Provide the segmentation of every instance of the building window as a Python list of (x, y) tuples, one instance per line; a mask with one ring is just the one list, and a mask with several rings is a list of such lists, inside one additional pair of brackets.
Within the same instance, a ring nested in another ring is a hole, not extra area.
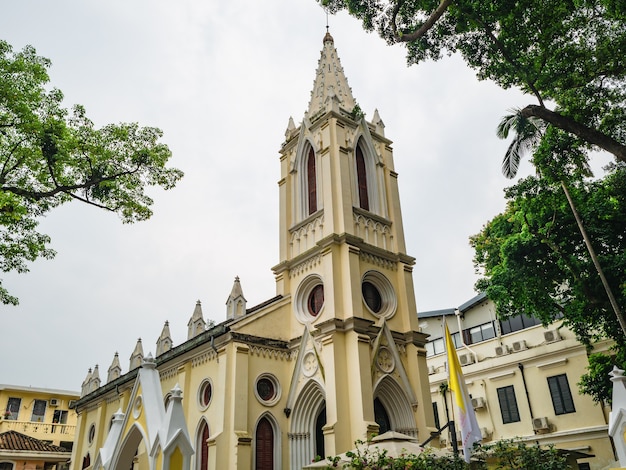
[(95, 437), (95, 424), (92, 423), (89, 429), (88, 436), (88, 441), (90, 445), (93, 441)]
[(264, 417), (258, 422), (256, 433), (256, 464), (255, 466), (256, 470), (274, 470), (274, 432), (271, 424), (268, 419)]
[(201, 409), (204, 410), (208, 407), (211, 401), (212, 397), (212, 384), (209, 379), (205, 379), (201, 384), (198, 391), (198, 402)]
[(0, 464), (0, 470), (13, 470), (14, 466), (13, 463), (7, 462), (3, 462), (1, 463)]
[(522, 314), (516, 316), (505, 319), (500, 321), (500, 325), (502, 334), (507, 334), (518, 331), (537, 325), (541, 324), (540, 320), (534, 317)]
[(558, 415), (576, 412), (574, 405), (573, 398), (569, 386), (568, 380), (565, 374), (549, 377), (547, 378), (555, 414)]
[(397, 299), (393, 288), (390, 281), (381, 273), (377, 271), (369, 271), (364, 274), (361, 285), (362, 299), (367, 311), (378, 317), (385, 317), (389, 318), (395, 314), (397, 306)]
[(457, 349), (463, 346), (461, 339), (461, 336), (459, 332), (456, 332), (451, 334), (451, 337), (456, 349)]
[(42, 422), (44, 421), (47, 402), (46, 400), (41, 400), (35, 399), (34, 401), (32, 414), (31, 419), (32, 422)]
[(368, 194), (367, 179), (366, 166), (364, 157), (360, 142), (356, 150), (356, 161), (357, 175), (359, 198), (359, 205), (361, 209), (369, 210), (369, 199)]
[(494, 327), (493, 322), (489, 322), (462, 331), (464, 338), (466, 344), (473, 344), (491, 339), (495, 337), (495, 331)]
[(307, 303), (308, 311), (312, 316), (317, 317), (322, 309), (324, 302), (324, 291), (323, 284), (317, 284), (311, 291)]
[(380, 293), (376, 287), (371, 282), (365, 281), (362, 285), (362, 292), (363, 298), (367, 306), (375, 313), (379, 313), (382, 308), (382, 297)]
[(315, 154), (313, 148), (310, 148), (307, 160), (306, 172), (307, 178), (308, 206), (308, 215), (310, 215), (317, 211), (317, 188), (316, 169)]
[(207, 423), (204, 420), (198, 434), (198, 443), (197, 448), (201, 449), (197, 453), (199, 454), (197, 459), (198, 465), (198, 470), (208, 470), (208, 456), (209, 450), (208, 446), (209, 432), (209, 428)]
[(520, 421), (520, 418), (513, 385), (510, 386), (502, 387), (497, 389), (497, 393), (503, 422), (503, 424), (511, 423)]
[(444, 338), (438, 338), (426, 343), (427, 357), (436, 355), (445, 352)]
[(7, 405), (5, 412), (5, 419), (10, 420), (17, 420), (19, 415), (19, 411), (21, 403), (21, 398), (9, 397)]
[(53, 423), (64, 424), (68, 423), (67, 422), (68, 411), (66, 410), (55, 410), (53, 416)]
[(270, 406), (276, 403), (280, 397), (281, 390), (277, 379), (271, 374), (263, 374), (257, 378), (254, 389), (257, 399), (266, 406)]

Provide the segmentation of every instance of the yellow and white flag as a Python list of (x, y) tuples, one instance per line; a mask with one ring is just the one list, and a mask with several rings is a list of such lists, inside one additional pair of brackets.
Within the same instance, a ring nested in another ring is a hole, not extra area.
[(480, 442), (482, 438), (480, 430), (477, 423), (475, 412), (471, 403), (456, 350), (446, 323), (445, 328), (445, 336), (448, 364), (449, 388), (454, 398), (454, 406), (457, 423), (457, 430), (460, 430), (464, 458), (466, 462), (470, 462), (471, 450), (475, 442)]

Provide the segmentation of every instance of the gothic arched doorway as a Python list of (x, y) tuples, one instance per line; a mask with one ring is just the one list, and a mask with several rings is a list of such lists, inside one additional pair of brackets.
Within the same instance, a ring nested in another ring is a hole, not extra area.
[(388, 414), (384, 406), (381, 402), (379, 398), (374, 399), (374, 409), (375, 421), (379, 426), (379, 434), (382, 434), (386, 432), (391, 430), (391, 422)]
[(315, 456), (324, 451), (324, 438), (322, 429), (326, 422), (326, 410), (324, 393), (319, 383), (311, 379), (302, 389), (295, 403), (291, 417), (291, 426), (289, 435), (291, 460), (289, 468), (300, 468), (311, 463)]

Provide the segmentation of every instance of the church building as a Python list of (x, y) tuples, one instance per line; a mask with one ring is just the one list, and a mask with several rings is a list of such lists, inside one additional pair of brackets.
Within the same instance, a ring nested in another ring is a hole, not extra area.
[(207, 328), (199, 301), (188, 324), (188, 341), (174, 347), (167, 322), (152, 354), (145, 354), (140, 340), (131, 357), (129, 371), (123, 374), (117, 354), (108, 371), (106, 383), (101, 383), (98, 369), (89, 372), (75, 407), (78, 414), (77, 436), (73, 451), (73, 469), (179, 469), (300, 469), (319, 457), (332, 456), (354, 448), (355, 442), (393, 429), (425, 442), (434, 424), (425, 347), (426, 335), (419, 331), (412, 275), (414, 258), (406, 254), (398, 187), (391, 144), (377, 110), (368, 122), (353, 97), (330, 34), (326, 32), (309, 105), (298, 127), (290, 118), (280, 153), (279, 208), (279, 261), (272, 269), (276, 280), (276, 295), (249, 309), (238, 278), (227, 301), (227, 320)]

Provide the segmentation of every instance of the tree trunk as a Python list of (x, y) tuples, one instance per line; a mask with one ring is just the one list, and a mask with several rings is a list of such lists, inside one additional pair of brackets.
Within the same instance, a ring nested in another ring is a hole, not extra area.
[(591, 144), (599, 147), (614, 155), (618, 161), (626, 162), (626, 146), (620, 143), (611, 137), (595, 129), (590, 128), (566, 116), (560, 114), (538, 105), (528, 105), (520, 111), (523, 117), (537, 117), (550, 124), (560, 129), (575, 135), (587, 142)]
[(564, 182), (560, 182), (569, 204), (585, 243), (591, 258), (598, 273), (618, 321), (625, 336), (626, 336), (626, 320), (621, 310), (604, 274), (594, 249), (583, 225), (582, 221), (577, 211), (568, 189)]

